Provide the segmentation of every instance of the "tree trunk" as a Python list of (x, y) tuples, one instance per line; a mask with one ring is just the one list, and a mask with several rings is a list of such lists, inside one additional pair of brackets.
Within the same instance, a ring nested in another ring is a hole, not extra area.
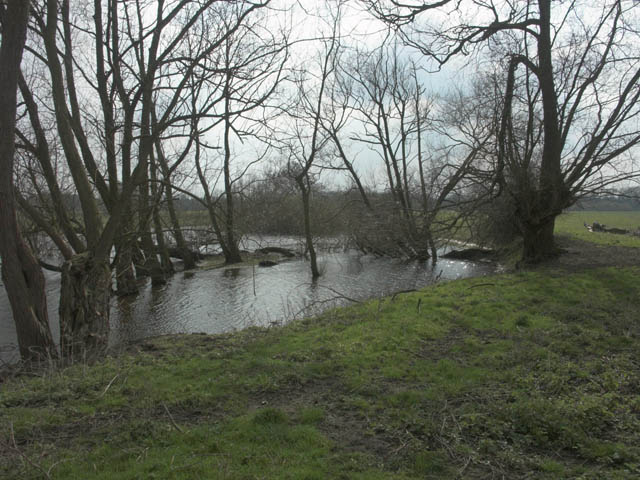
[(221, 231), (216, 215), (215, 206), (212, 202), (210, 195), (209, 196), (205, 191), (205, 195), (207, 203), (207, 209), (212, 227), (218, 241), (223, 254), (225, 258), (225, 261), (232, 256), (226, 242), (226, 238)]
[(47, 306), (44, 287), (45, 283), (41, 268), (21, 236), (16, 217), (16, 206), (13, 191), (13, 170), (15, 149), (14, 136), (16, 116), (16, 98), (20, 65), (25, 42), (29, 9), (29, 2), (14, 0), (9, 2), (5, 13), (4, 6), (0, 7), (7, 21), (3, 21), (2, 43), (0, 49), (0, 136), (0, 169), (3, 173), (0, 177), (0, 255), (2, 259), (2, 277), (11, 306), (17, 333), (19, 347), (22, 358), (26, 360), (33, 359), (43, 356), (58, 356), (49, 326)]
[(144, 263), (137, 266), (137, 270), (145, 276), (151, 276), (152, 285), (157, 286), (166, 284), (166, 278), (162, 267), (158, 259), (156, 249), (150, 231), (148, 230), (142, 233), (141, 237), (142, 243), (142, 247), (144, 251)]
[(74, 361), (87, 359), (92, 360), (105, 352), (108, 343), (109, 323), (109, 305), (111, 286), (111, 273), (107, 259), (93, 257), (89, 252), (74, 256), (63, 265), (61, 280), (61, 289), (59, 313), (60, 319), (60, 338), (61, 350), (65, 358)]
[[(551, 21), (550, 0), (539, 0), (540, 22), (540, 33), (537, 38), (539, 66), (537, 74), (542, 95), (544, 135), (539, 184), (536, 194), (536, 218), (528, 223), (525, 218), (523, 257), (523, 261), (530, 263), (540, 261), (557, 253), (555, 247), (553, 234), (556, 216), (553, 212), (560, 211), (563, 205), (564, 186), (561, 170), (561, 156), (563, 148), (558, 117), (558, 101), (555, 87), (552, 62)], [(547, 217), (552, 220), (541, 222), (536, 219)]]
[(196, 140), (195, 162), (199, 180), (203, 188), (207, 209), (212, 227), (219, 243), (223, 254), (227, 263), (234, 263), (232, 262), (227, 262), (227, 260), (232, 258), (233, 256), (227, 245), (226, 238), (221, 230), (215, 210), (216, 206), (213, 198), (205, 175), (200, 162), (200, 142)]
[(152, 219), (152, 212), (149, 203), (148, 186), (148, 182), (145, 178), (145, 183), (140, 186), (139, 213), (140, 217), (139, 222), (140, 235), (142, 247), (145, 255), (144, 263), (141, 265), (137, 265), (137, 269), (146, 276), (150, 276), (152, 281), (152, 285), (162, 285), (166, 283), (166, 279), (161, 265), (158, 260), (156, 250), (151, 233), (149, 224)]
[[(432, 233), (430, 228), (427, 228), (425, 234), (426, 240), (425, 249), (430, 249), (432, 263), (436, 263), (438, 258), (437, 249)], [(429, 258), (428, 252), (425, 257), (425, 260)]]
[(152, 181), (150, 185), (152, 197), (154, 201), (152, 213), (153, 226), (154, 228), (158, 252), (160, 256), (160, 263), (165, 277), (172, 275), (175, 271), (173, 264), (170, 259), (169, 252), (165, 241), (162, 223), (159, 212), (158, 203), (162, 194), (162, 188), (158, 189), (157, 164), (153, 155), (151, 155), (150, 169)]
[(117, 237), (115, 246), (117, 259), (115, 264), (116, 274), (116, 294), (119, 296), (125, 296), (137, 294), (139, 291), (134, 268), (133, 255), (133, 246), (127, 236)]
[(11, 306), (16, 329), (20, 353), (23, 360), (39, 360), (49, 357), (57, 358), (57, 350), (49, 327), (48, 314), (45, 292), (45, 279), (39, 264), (22, 238), (15, 220), (8, 217), (5, 211), (7, 205), (4, 194), (0, 192), (0, 229), (2, 264), (2, 278)]
[[(230, 168), (231, 154), (230, 140), (232, 129), (230, 115), (231, 106), (229, 90), (232, 76), (230, 68), (226, 76), (224, 93), (225, 97), (225, 113), (224, 122), (225, 126), (224, 139), (224, 161), (223, 166), (225, 189), (225, 197), (226, 205), (225, 218), (226, 242), (228, 251), (225, 255), (225, 263), (230, 264), (242, 262), (237, 239), (235, 236), (233, 185)], [(227, 43), (226, 56), (227, 66), (230, 62), (229, 53), (229, 43)]]
[(313, 239), (311, 231), (310, 206), (310, 188), (305, 183), (305, 179), (303, 178), (295, 177), (301, 192), (303, 207), (304, 226), (306, 247), (309, 254), (312, 276), (313, 279), (317, 279), (321, 276), (317, 264), (317, 259), (315, 249), (313, 243)]
[(155, 233), (157, 245), (157, 249), (160, 256), (160, 263), (165, 276), (171, 275), (175, 273), (175, 270), (170, 258), (169, 252), (165, 240), (160, 217), (158, 212), (154, 210), (153, 216)]
[(181, 254), (184, 264), (184, 269), (187, 270), (195, 268), (195, 259), (185, 240), (184, 236), (182, 232), (179, 220), (175, 210), (173, 199), (173, 189), (170, 184), (170, 180), (165, 172), (165, 178), (168, 182), (166, 186), (166, 193), (167, 207), (172, 225), (172, 229), (177, 249)]
[(240, 252), (237, 240), (234, 235), (233, 230), (227, 230), (227, 239), (226, 243), (227, 247), (227, 253), (225, 256), (225, 264), (231, 264), (238, 263), (242, 262), (242, 258)]
[(531, 226), (526, 226), (523, 230), (524, 241), (522, 258), (525, 263), (535, 263), (555, 255), (557, 252), (554, 240), (554, 233), (555, 217), (551, 220), (542, 224)]

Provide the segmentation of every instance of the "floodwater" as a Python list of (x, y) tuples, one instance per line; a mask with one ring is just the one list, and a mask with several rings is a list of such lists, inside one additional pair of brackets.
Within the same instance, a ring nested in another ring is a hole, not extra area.
[[(353, 251), (319, 254), (319, 264), (322, 275), (316, 282), (311, 281), (309, 263), (303, 259), (284, 261), (273, 267), (246, 266), (179, 272), (169, 279), (166, 285), (152, 288), (149, 281), (143, 284), (137, 296), (112, 299), (110, 344), (114, 346), (149, 337), (167, 334), (203, 332), (209, 334), (227, 332), (253, 326), (267, 326), (285, 323), (293, 319), (316, 314), (328, 308), (353, 303), (349, 300), (359, 300), (391, 294), (398, 291), (418, 288), (440, 281), (491, 274), (496, 271), (497, 265), (442, 259), (434, 265), (430, 262), (413, 262), (363, 255)], [(10, 362), (18, 358), (17, 341), (9, 304), (4, 287), (0, 284), (0, 361)], [(55, 338), (60, 337), (57, 314), (60, 282), (59, 275), (47, 271), (47, 294), (51, 326)]]

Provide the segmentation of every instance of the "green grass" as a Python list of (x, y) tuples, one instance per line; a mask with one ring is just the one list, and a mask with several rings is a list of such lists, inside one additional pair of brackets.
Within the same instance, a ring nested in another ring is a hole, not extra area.
[(598, 232), (589, 232), (584, 226), (585, 222), (590, 225), (596, 221), (609, 227), (621, 228), (631, 230), (636, 230), (640, 229), (640, 211), (615, 211), (610, 212), (594, 211), (573, 211), (562, 214), (556, 219), (555, 230), (555, 234), (565, 235), (569, 235), (585, 241), (605, 245), (632, 247), (640, 247), (640, 237), (628, 235), (621, 235)]
[(573, 274), (530, 272), (458, 281), (330, 312), (280, 328), (254, 329), (223, 336), (189, 335), (156, 338), (92, 366), (81, 365), (18, 376), (0, 385), (0, 478), (57, 478), (372, 479), (532, 478), (635, 479), (640, 475), (640, 332), (637, 313), (640, 308), (640, 269), (595, 269)]

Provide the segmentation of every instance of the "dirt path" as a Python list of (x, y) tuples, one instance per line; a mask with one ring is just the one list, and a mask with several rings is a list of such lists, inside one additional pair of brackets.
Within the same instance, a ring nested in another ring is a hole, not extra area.
[(535, 269), (548, 269), (546, 268), (559, 269), (569, 272), (574, 272), (592, 268), (607, 267), (619, 267), (640, 266), (640, 248), (616, 246), (606, 246), (584, 241), (568, 236), (556, 236), (557, 246), (565, 251), (557, 257), (532, 268)]

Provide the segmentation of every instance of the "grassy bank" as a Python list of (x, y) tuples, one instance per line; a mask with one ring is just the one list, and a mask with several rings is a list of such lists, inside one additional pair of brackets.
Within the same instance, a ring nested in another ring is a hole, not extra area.
[(594, 269), (583, 273), (531, 272), (454, 282), (326, 313), (318, 318), (268, 330), (253, 329), (226, 336), (189, 335), (154, 339), (93, 366), (84, 365), (11, 379), (0, 386), (0, 478), (139, 478), (304, 479), (591, 478), (637, 478), (640, 474), (640, 323), (640, 269)]

